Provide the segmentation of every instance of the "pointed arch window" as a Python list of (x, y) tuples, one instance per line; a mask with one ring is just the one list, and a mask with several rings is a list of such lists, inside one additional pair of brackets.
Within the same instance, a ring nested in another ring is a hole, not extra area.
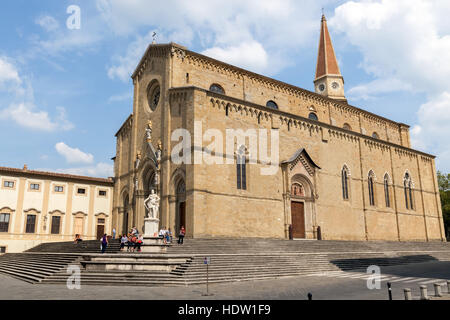
[(405, 199), (406, 209), (410, 210), (414, 210), (413, 197), (412, 184), (412, 180), (409, 174), (410, 173), (406, 173), (404, 179), (404, 189)]
[(237, 166), (236, 164), (237, 172), (237, 188), (240, 190), (246, 190), (247, 188), (246, 175), (246, 163), (245, 146), (241, 146), (238, 151), (237, 154)]
[(349, 199), (349, 179), (348, 168), (345, 166), (344, 166), (341, 172), (342, 186), (342, 193), (344, 201)]
[(318, 121), (318, 117), (316, 113), (312, 112), (311, 112), (308, 117), (310, 120)]
[(389, 175), (386, 173), (384, 177), (384, 187), (385, 199), (385, 203), (387, 208), (391, 207), (390, 200), (389, 183)]
[(373, 171), (370, 171), (368, 177), (368, 181), (369, 199), (369, 203), (371, 206), (375, 206), (375, 202), (374, 187), (374, 175)]

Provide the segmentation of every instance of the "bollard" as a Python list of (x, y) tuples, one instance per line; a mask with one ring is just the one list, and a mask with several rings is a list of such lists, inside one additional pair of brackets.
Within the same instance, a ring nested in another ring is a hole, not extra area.
[(442, 297), (441, 289), (441, 285), (437, 283), (434, 283), (435, 295), (437, 297)]
[(421, 285), (420, 288), (421, 296), (421, 300), (428, 300), (427, 290), (427, 286), (425, 285)]
[(405, 300), (412, 300), (411, 291), (409, 288), (405, 288), (404, 290)]
[(387, 284), (388, 290), (389, 301), (390, 300), (392, 300), (392, 293), (391, 284), (389, 281)]
[(447, 293), (450, 294), (450, 280), (447, 280)]
[(308, 293), (308, 294), (307, 297), (308, 295), (308, 300), (312, 300), (312, 293)]

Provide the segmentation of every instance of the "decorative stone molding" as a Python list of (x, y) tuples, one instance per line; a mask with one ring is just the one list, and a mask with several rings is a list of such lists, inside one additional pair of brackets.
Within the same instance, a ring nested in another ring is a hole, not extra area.
[(54, 211), (49, 211), (48, 213), (49, 215), (58, 214), (65, 215), (65, 212), (63, 212), (59, 210), (52, 210)]
[(33, 208), (30, 208), (22, 211), (25, 213), (27, 213), (31, 211), (35, 211), (38, 215), (39, 214), (42, 212), (38, 210)]
[(97, 216), (102, 216), (109, 217), (109, 215), (103, 212), (99, 212), (94, 215), (94, 216), (99, 217)]
[(88, 214), (81, 211), (77, 211), (79, 212), (74, 212), (71, 214), (75, 216), (80, 214), (84, 216), (88, 216)]

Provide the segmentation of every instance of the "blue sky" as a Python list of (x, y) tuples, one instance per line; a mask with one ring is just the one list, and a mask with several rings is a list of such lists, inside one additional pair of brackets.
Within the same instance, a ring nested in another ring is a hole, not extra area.
[[(0, 166), (22, 167), (25, 163), (31, 168), (98, 176), (113, 175), (111, 158), (115, 155), (115, 133), (132, 110), (132, 84), (129, 77), (156, 31), (158, 43), (174, 41), (190, 49), (312, 91), (320, 27), (321, 7), (325, 10), (334, 46), (345, 81), (346, 94), (351, 104), (399, 122), (410, 124), (413, 147), (437, 155), (437, 168), (443, 171), (450, 172), (450, 80), (450, 21), (450, 4), (446, 0), (308, 1), (273, 1), (269, 0), (227, 1), (196, 0), (190, 1), (108, 0), (72, 1), (50, 0), (2, 1), (0, 13), (0, 33), (2, 41), (0, 48), (0, 122), (3, 134), (0, 144), (3, 154)], [(66, 10), (71, 4), (80, 7), (81, 29), (67, 29), (66, 22), (70, 15)]]

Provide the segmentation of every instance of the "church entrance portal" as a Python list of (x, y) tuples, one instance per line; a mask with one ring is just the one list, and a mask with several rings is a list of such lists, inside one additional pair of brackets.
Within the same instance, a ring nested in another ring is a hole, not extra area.
[(292, 227), (292, 234), (293, 238), (305, 238), (305, 220), (304, 203), (302, 202), (296, 202), (292, 201), (291, 204)]

